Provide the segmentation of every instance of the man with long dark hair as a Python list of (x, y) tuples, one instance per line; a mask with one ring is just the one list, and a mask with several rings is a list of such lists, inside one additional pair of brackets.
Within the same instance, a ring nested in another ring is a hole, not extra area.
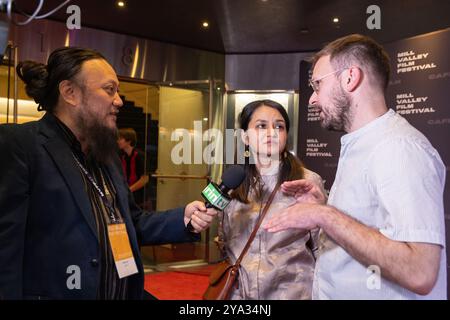
[(194, 241), (199, 239), (198, 233), (208, 227), (217, 211), (205, 208), (203, 202), (195, 201), (185, 207), (159, 213), (141, 211), (136, 205), (124, 178), (117, 152), (117, 133), (116, 120), (122, 101), (118, 93), (119, 82), (113, 69), (100, 53), (87, 49), (69, 47), (56, 50), (49, 57), (47, 65), (31, 61), (19, 63), (17, 69), (19, 77), (25, 82), (27, 94), (39, 104), (39, 110), (48, 111), (41, 120), (21, 125), (1, 125), (0, 131), (0, 299), (141, 299), (144, 294), (143, 286), (144, 278), (138, 245)]

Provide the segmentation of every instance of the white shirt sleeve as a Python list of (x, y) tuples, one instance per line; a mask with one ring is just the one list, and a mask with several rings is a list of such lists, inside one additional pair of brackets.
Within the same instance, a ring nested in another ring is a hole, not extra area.
[(379, 144), (369, 159), (368, 178), (378, 196), (380, 209), (384, 216), (384, 227), (378, 230), (387, 237), (393, 240), (409, 242), (420, 242), (438, 244), (445, 247), (445, 229), (443, 199), (443, 195), (445, 180), (445, 168), (438, 153), (430, 144), (423, 140), (407, 138), (393, 138)]

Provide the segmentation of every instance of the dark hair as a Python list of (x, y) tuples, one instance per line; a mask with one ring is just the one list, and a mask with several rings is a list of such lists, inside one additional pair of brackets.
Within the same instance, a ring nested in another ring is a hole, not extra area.
[(23, 80), (25, 84), (25, 89), (28, 96), (32, 97), (39, 106), (37, 110), (41, 111), (43, 110), (53, 112), (59, 97), (59, 84), (65, 80), (72, 80), (81, 70), (82, 64), (88, 60), (99, 59), (106, 60), (103, 55), (96, 51), (88, 49), (76, 47), (65, 47), (54, 50), (50, 55), (48, 59), (47, 65), (29, 60), (18, 63), (16, 70), (19, 78)]
[(118, 130), (118, 131), (119, 138), (123, 138), (127, 141), (131, 143), (129, 144), (133, 147), (135, 147), (137, 142), (137, 136), (136, 131), (132, 128), (122, 128)]
[(373, 74), (381, 87), (386, 90), (389, 82), (390, 74), (390, 60), (387, 53), (380, 44), (379, 44), (370, 37), (358, 34), (353, 34), (338, 39), (328, 44), (320, 51), (312, 57), (313, 67), (321, 57), (329, 55), (330, 57), (330, 62), (333, 66), (335, 70), (348, 67), (353, 63), (358, 62), (360, 66), (369, 66)]
[[(246, 177), (241, 185), (231, 193), (231, 197), (245, 203), (249, 203), (248, 196), (251, 189), (255, 190), (257, 198), (261, 197), (263, 191), (260, 187), (260, 180), (261, 178), (255, 164), (251, 164), (247, 157), (244, 167), (246, 173)], [(304, 175), (303, 165), (299, 159), (288, 151), (288, 143), (286, 143), (285, 149), (281, 151), (281, 162), (278, 177), (278, 183), (293, 180), (302, 179)], [(259, 107), (266, 106), (275, 109), (281, 114), (285, 122), (287, 132), (289, 132), (290, 124), (288, 115), (284, 107), (280, 104), (272, 100), (258, 100), (247, 104), (243, 109), (238, 118), (240, 128), (246, 131), (254, 113)]]

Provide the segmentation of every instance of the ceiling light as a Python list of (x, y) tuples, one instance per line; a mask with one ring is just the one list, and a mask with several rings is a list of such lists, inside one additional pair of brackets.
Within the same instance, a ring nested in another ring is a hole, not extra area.
[(208, 28), (209, 27), (209, 23), (206, 21), (205, 20), (202, 24), (202, 25), (204, 28)]
[(333, 22), (336, 23), (340, 22), (339, 21), (339, 18), (335, 17), (334, 19), (333, 17)]
[(118, 1), (117, 4), (117, 6), (122, 7), (126, 6), (125, 5), (125, 2), (123, 1)]

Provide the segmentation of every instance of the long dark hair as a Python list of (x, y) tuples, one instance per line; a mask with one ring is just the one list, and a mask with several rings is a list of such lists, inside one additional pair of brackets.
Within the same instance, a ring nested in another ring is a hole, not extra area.
[(23, 80), (25, 84), (25, 88), (27, 95), (33, 98), (38, 105), (38, 110), (41, 111), (43, 110), (53, 112), (59, 97), (59, 83), (65, 80), (72, 80), (81, 70), (82, 64), (86, 61), (94, 59), (101, 59), (106, 60), (103, 55), (96, 51), (88, 49), (76, 47), (63, 47), (52, 52), (49, 57), (47, 65), (29, 60), (18, 63), (16, 70), (19, 78)]
[[(231, 193), (231, 197), (245, 203), (249, 203), (248, 196), (251, 189), (255, 190), (257, 199), (261, 197), (263, 192), (260, 182), (261, 182), (261, 177), (257, 169), (255, 164), (250, 163), (249, 158), (246, 158), (244, 168), (246, 172), (246, 177), (241, 185)], [(293, 180), (302, 179), (304, 175), (303, 165), (299, 159), (288, 151), (288, 142), (283, 150), (281, 152), (281, 162), (278, 177), (278, 183)], [(285, 122), (287, 134), (289, 132), (290, 124), (288, 114), (282, 105), (272, 100), (258, 100), (250, 103), (245, 106), (239, 116), (239, 125), (242, 130), (247, 131), (250, 122), (253, 114), (259, 107), (266, 106), (275, 109), (281, 114)]]

